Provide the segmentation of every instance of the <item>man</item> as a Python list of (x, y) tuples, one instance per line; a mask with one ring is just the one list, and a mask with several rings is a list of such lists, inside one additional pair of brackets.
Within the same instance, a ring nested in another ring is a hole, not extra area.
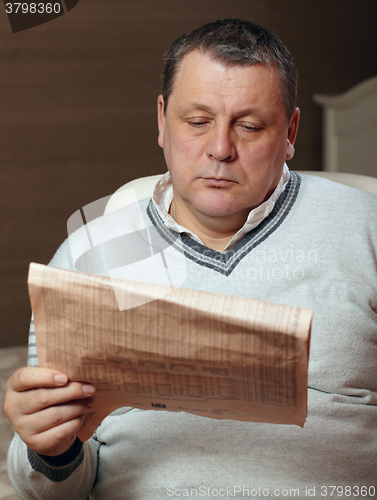
[[(184, 253), (187, 271), (184, 287), (278, 302), (314, 309), (309, 378), (308, 421), (304, 428), (203, 418), (183, 413), (156, 412), (122, 408), (105, 419), (90, 440), (82, 445), (76, 436), (84, 414), (90, 409), (94, 386), (68, 381), (66, 376), (55, 371), (29, 367), (15, 373), (8, 382), (5, 410), (17, 432), (9, 452), (9, 474), (19, 494), (24, 498), (68, 499), (105, 498), (156, 499), (181, 496), (307, 498), (338, 497), (371, 498), (375, 495), (376, 481), (377, 382), (376, 377), (377, 332), (376, 198), (360, 191), (317, 178), (290, 173), (284, 162), (293, 156), (300, 111), (295, 107), (297, 74), (292, 56), (275, 35), (251, 21), (225, 20), (206, 25), (179, 38), (167, 52), (162, 94), (158, 99), (159, 144), (163, 148), (169, 173), (157, 184), (153, 198), (139, 203), (145, 226), (158, 232), (177, 252)], [(78, 269), (66, 241), (50, 263), (57, 267)], [(106, 274), (106, 263), (89, 251), (83, 270)], [(118, 227), (122, 211), (102, 217), (104, 227)], [(140, 272), (140, 281), (154, 279), (152, 267)], [(134, 220), (126, 220), (128, 232), (137, 231)], [(30, 355), (36, 361), (32, 331)], [(180, 234), (180, 248), (175, 245)]]

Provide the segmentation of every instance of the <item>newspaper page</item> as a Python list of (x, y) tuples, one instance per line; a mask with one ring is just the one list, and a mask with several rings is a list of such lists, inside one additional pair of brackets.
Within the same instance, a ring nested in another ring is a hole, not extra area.
[[(95, 404), (88, 414), (78, 435), (81, 440), (87, 440), (106, 416), (117, 408), (130, 407), (152, 410), (183, 411), (207, 417), (285, 424), (304, 425), (307, 413), (307, 372), (312, 311), (304, 309), (237, 297), (180, 288), (173, 290), (161, 286), (107, 278), (75, 271), (69, 271), (31, 263), (28, 282), (31, 304), (34, 315), (39, 366), (61, 370), (73, 381), (84, 381), (96, 385)], [(120, 297), (128, 305), (120, 310), (118, 303)]]

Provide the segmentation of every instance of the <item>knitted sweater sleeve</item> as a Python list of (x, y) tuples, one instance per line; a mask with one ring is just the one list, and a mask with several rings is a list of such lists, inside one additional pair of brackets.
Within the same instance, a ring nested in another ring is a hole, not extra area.
[(50, 465), (44, 458), (28, 449), (26, 445), (16, 433), (10, 446), (8, 454), (8, 473), (14, 488), (21, 498), (27, 500), (65, 500), (69, 498), (73, 500), (86, 500), (95, 482), (97, 465), (98, 442), (92, 439), (84, 443), (74, 458), (66, 464), (57, 466)]

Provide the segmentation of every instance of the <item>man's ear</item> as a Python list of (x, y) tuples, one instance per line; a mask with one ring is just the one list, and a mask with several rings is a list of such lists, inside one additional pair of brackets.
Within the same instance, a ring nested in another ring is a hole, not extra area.
[(297, 107), (292, 115), (288, 129), (287, 146), (286, 160), (290, 160), (294, 155), (295, 151), (294, 147), (294, 143), (297, 135), (298, 128), (300, 115), (300, 111)]
[(157, 103), (158, 105), (158, 128), (159, 130), (158, 143), (161, 148), (163, 148), (163, 144), (165, 125), (165, 117), (164, 100), (162, 95), (160, 95), (159, 94)]

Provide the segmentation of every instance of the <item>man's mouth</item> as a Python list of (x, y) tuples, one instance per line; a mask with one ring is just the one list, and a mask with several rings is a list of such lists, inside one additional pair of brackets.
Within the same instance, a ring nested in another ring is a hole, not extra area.
[(235, 184), (235, 181), (229, 179), (223, 178), (207, 177), (209, 178), (203, 178), (203, 179), (206, 184), (207, 185), (211, 187), (217, 187), (222, 188), (229, 187)]

